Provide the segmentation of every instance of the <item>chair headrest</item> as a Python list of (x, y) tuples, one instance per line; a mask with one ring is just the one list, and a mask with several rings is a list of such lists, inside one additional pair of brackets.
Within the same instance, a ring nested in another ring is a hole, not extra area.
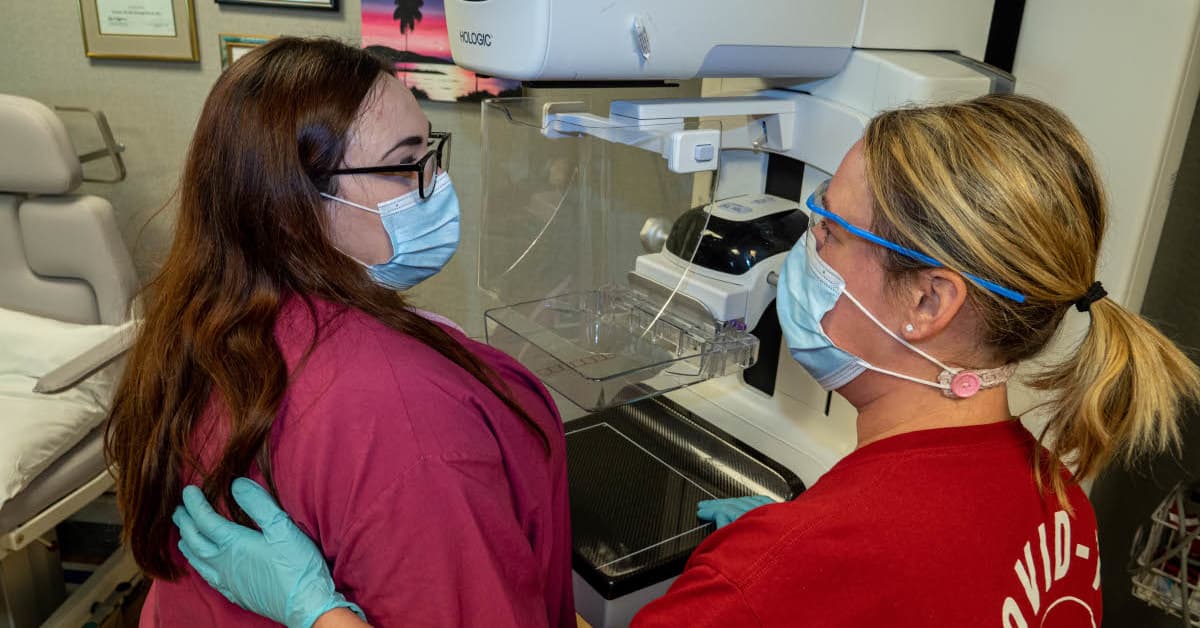
[(0, 192), (47, 194), (66, 194), (78, 187), (82, 178), (82, 167), (62, 121), (49, 107), (31, 99), (0, 93), (0, 159)]

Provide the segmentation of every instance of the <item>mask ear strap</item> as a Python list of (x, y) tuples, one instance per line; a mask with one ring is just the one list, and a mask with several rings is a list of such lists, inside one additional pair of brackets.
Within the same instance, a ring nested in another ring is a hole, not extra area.
[(901, 344), (942, 368), (937, 383), (873, 366), (860, 360), (861, 365), (869, 369), (898, 378), (940, 389), (946, 397), (959, 399), (971, 397), (980, 390), (996, 387), (1010, 379), (1016, 368), (1015, 363), (989, 369), (974, 370), (951, 367), (906, 341), (884, 325), (850, 293), (844, 289), (842, 293), (874, 323), (887, 334)]
[(379, 210), (370, 208), (339, 197), (334, 196), (323, 192), (319, 194), (325, 198), (331, 200), (363, 210), (378, 215), (382, 214)]
[[(889, 370), (880, 368), (870, 364), (865, 361), (860, 359), (858, 363), (870, 370), (901, 379), (939, 389), (946, 393), (950, 392), (950, 384), (941, 382), (939, 376), (939, 382), (935, 382)], [(943, 370), (943, 374), (947, 373)]]
[(861, 311), (875, 324), (886, 333), (898, 342), (953, 375), (963, 369), (951, 367), (945, 364), (931, 355), (906, 341), (883, 324), (849, 292), (843, 288), (842, 293)]

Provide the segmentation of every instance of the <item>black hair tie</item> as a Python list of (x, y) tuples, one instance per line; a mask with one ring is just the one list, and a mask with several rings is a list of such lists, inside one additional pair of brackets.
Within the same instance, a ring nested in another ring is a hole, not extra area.
[(1099, 280), (1090, 286), (1086, 293), (1074, 302), (1076, 309), (1080, 312), (1088, 312), (1092, 304), (1108, 295)]

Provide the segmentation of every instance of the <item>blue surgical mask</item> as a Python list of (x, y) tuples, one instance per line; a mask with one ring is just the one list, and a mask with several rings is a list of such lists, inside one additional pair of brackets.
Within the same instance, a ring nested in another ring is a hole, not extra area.
[(379, 215), (392, 246), (393, 256), (386, 262), (373, 265), (364, 264), (373, 279), (379, 284), (398, 290), (408, 289), (440, 271), (454, 255), (460, 239), (460, 211), (457, 197), (448, 173), (442, 172), (437, 177), (433, 194), (422, 201), (415, 190), (407, 194), (378, 204), (378, 209), (372, 209), (345, 199), (322, 193), (323, 197)]
[[(1001, 385), (1010, 378), (1015, 369), (1015, 364), (989, 369), (964, 369), (949, 366), (905, 340), (882, 323), (847, 290), (845, 279), (819, 255), (810, 231), (804, 234), (786, 258), (778, 280), (777, 309), (784, 337), (792, 357), (826, 390), (835, 390), (849, 383), (868, 369), (894, 377), (940, 389), (948, 398), (969, 398), (980, 390)], [(836, 346), (823, 329), (821, 321), (843, 295), (876, 325), (895, 340), (941, 368), (937, 381), (926, 380), (878, 367)]]
[(866, 369), (863, 362), (853, 355), (837, 347), (820, 326), (822, 318), (832, 310), (845, 287), (845, 280), (817, 254), (811, 232), (806, 232), (786, 257), (777, 283), (777, 310), (786, 343), (792, 356), (826, 391), (842, 387), (863, 373)]

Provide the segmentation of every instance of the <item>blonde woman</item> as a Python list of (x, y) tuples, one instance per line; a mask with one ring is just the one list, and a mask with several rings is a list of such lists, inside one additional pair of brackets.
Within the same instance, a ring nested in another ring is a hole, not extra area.
[[(953, 104), (888, 112), (875, 118), (829, 182), (808, 200), (812, 223), (785, 263), (778, 290), (780, 316), (791, 353), (823, 386), (842, 395), (857, 408), (858, 447), (792, 503), (762, 506), (712, 535), (696, 552), (668, 594), (642, 610), (634, 626), (1100, 626), (1099, 542), (1093, 510), (1078, 482), (1093, 477), (1114, 458), (1129, 459), (1170, 449), (1178, 442), (1180, 409), (1200, 395), (1200, 374), (1194, 364), (1144, 320), (1109, 299), (1095, 277), (1108, 208), (1087, 144), (1063, 114), (1032, 98), (1006, 95)], [(184, 546), (194, 542), (204, 553), (189, 552), (208, 579), (241, 602), (291, 595), (291, 577), (240, 578), (226, 557), (250, 554), (259, 562), (309, 555), (300, 534), (275, 544), (217, 517), (193, 491), (186, 500)], [(1066, 316), (1090, 317), (1089, 331), (1071, 355), (1039, 372), (1031, 383), (1049, 395), (1049, 426), (1041, 444), (1012, 415), (1005, 386), (1017, 365), (1039, 356)], [(288, 525), (262, 493), (246, 493), (255, 510)], [(360, 621), (341, 609), (322, 621)]]

